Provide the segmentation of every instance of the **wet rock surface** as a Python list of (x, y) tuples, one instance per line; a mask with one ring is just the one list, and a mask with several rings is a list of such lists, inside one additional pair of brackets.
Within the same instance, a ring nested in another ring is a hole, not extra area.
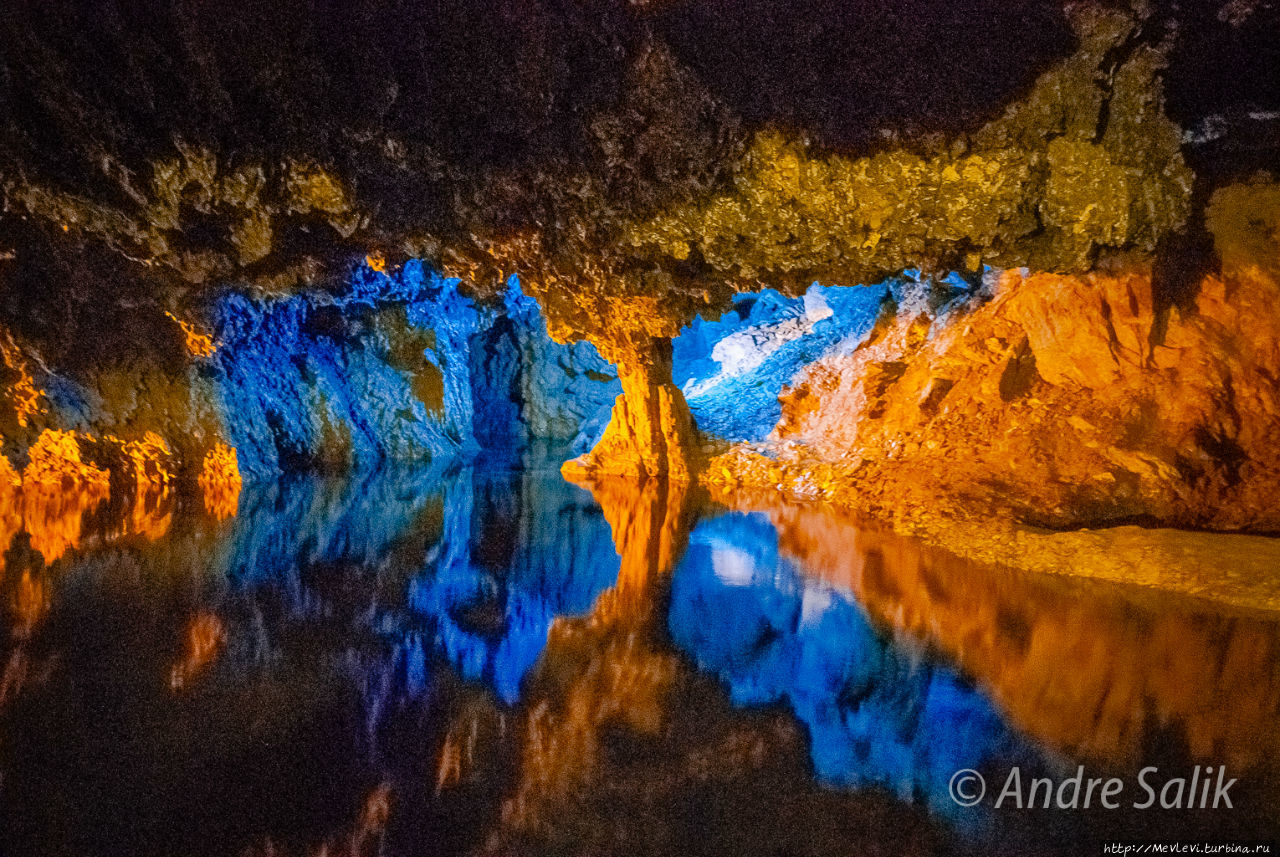
[(1124, 265), (1079, 276), (1010, 271), (989, 276), (982, 287), (937, 306), (925, 288), (906, 298), (853, 353), (819, 360), (784, 397), (783, 416), (763, 457), (744, 446), (708, 468), (709, 479), (779, 487), (804, 495), (829, 498), (892, 517), (910, 527), (936, 514), (962, 520), (997, 510), (1008, 519), (1050, 527), (1142, 521), (1227, 530), (1276, 531), (1280, 525), (1273, 512), (1280, 472), (1270, 440), (1280, 428), (1274, 381), (1277, 371), (1274, 268), (1242, 262), (1231, 246), (1276, 238), (1265, 224), (1234, 233), (1227, 212), (1249, 198), (1251, 211), (1266, 211), (1270, 185), (1222, 192), (1210, 208), (1224, 262), (1220, 271), (1202, 276), (1184, 307), (1161, 306), (1159, 286), (1148, 267)]
[(591, 451), (564, 464), (566, 474), (582, 477), (592, 474), (618, 475), (636, 478), (667, 478), (686, 482), (697, 477), (702, 452), (684, 395), (671, 381), (672, 364), (670, 342), (655, 339), (647, 349), (642, 348), (620, 355), (618, 369), (623, 391), (616, 401), (608, 424), (601, 438)]

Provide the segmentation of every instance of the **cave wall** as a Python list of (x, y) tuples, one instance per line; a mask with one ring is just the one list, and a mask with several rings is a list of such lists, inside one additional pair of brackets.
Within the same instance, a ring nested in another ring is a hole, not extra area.
[(87, 366), (50, 364), (35, 344), (4, 331), (1, 358), (8, 382), (0, 404), (1, 470), (6, 532), (31, 531), (50, 559), (77, 541), (80, 516), (107, 501), (146, 510), (158, 509), (172, 492), (198, 492), (216, 518), (235, 513), (241, 485), (301, 470), (362, 470), (397, 461), (469, 461), (483, 455), (488, 463), (535, 460), (569, 445), (586, 415), (606, 409), (621, 389), (616, 370), (589, 345), (552, 342), (538, 307), (512, 278), (499, 301), (478, 302), (462, 293), (459, 283), (413, 260), (389, 272), (384, 262), (371, 256), (332, 287), (276, 296), (225, 288), (199, 310), (139, 312), (134, 330), (123, 333), (143, 341), (158, 330), (165, 347), (107, 353)]
[(685, 395), (699, 430), (724, 441), (762, 441), (772, 430), (781, 416), (780, 393), (805, 366), (833, 350), (851, 348), (870, 330), (891, 287), (886, 283), (869, 286), (827, 287), (814, 283), (801, 297), (789, 298), (771, 289), (736, 295), (733, 307), (716, 321), (704, 321), (700, 316), (674, 340), (673, 379)]
[[(451, 3), (410, 14), (395, 3), (312, 14), (290, 2), (246, 17), (209, 9), (106, 3), (89, 15), (24, 3), (0, 13), (0, 184), (0, 303), (5, 484), (141, 485), (153, 476), (225, 486), (299, 467), (364, 467), (388, 458), (467, 456), (573, 438), (573, 473), (756, 481), (876, 505), (875, 497), (913, 497), (957, 511), (995, 497), (1011, 514), (1052, 524), (1140, 517), (1217, 526), (1269, 527), (1265, 514), (1209, 514), (1213, 502), (1254, 507), (1270, 498), (1270, 460), (1254, 437), (1270, 431), (1261, 333), (1218, 337), (1200, 317), (1228, 326), (1241, 282), (1205, 232), (1212, 192), (1275, 162), (1274, 91), (1264, 73), (1277, 12), (1261, 3), (1189, 10), (1174, 2), (991, 4), (972, 18), (923, 0), (917, 26), (899, 33), (900, 8), (849, 13), (801, 3), (802, 26), (766, 15), (716, 23), (689, 5), (616, 2), (583, 7), (541, 2), (476, 15)], [(879, 283), (908, 269), (928, 273), (935, 293), (917, 300), (900, 292), (821, 318), (836, 293), (811, 291), (811, 283)], [(975, 282), (987, 268), (1025, 268), (1020, 285), (966, 297), (959, 331), (936, 285), (949, 270)], [(1135, 349), (1125, 336), (1164, 345), (1186, 333), (1212, 356), (1190, 404), (1165, 351)], [(990, 25), (1012, 31), (1034, 19), (1040, 41), (942, 50), (928, 34)], [(706, 468), (724, 440), (795, 445), (795, 469), (828, 468), (793, 480), (776, 450), (757, 462), (745, 452)], [(768, 288), (775, 313), (729, 331), (721, 314), (743, 308), (736, 294)], [(1000, 377), (970, 366), (947, 376), (918, 369), (952, 341), (955, 361), (991, 355)], [(1196, 92), (1212, 51), (1242, 74), (1233, 92)], [(1110, 359), (1108, 397), (1147, 409), (1134, 418), (1101, 413), (1094, 369)], [(894, 54), (899, 71), (886, 80), (884, 51), (857, 33), (925, 42), (929, 49)], [(954, 481), (947, 455), (972, 464), (964, 490), (919, 493), (918, 485)], [(698, 51), (689, 33), (723, 34), (757, 49)], [(711, 355), (690, 358), (679, 339), (688, 324)], [(1025, 477), (1001, 477), (1010, 454), (1030, 461)], [(1036, 410), (1070, 414), (1103, 434), (1097, 437)], [(711, 377), (681, 368), (683, 359), (713, 360)], [(964, 398), (974, 418), (936, 417)], [(1242, 251), (1253, 260), (1275, 251), (1265, 241)], [(1114, 277), (1150, 281), (1113, 294)], [(1166, 446), (1149, 439), (1166, 427), (1181, 438)], [(1220, 280), (1222, 313), (1205, 302)], [(997, 429), (1021, 445), (998, 452)], [(899, 482), (907, 494), (864, 489)]]
[(1280, 375), (1280, 320), (1273, 309), (1279, 292), (1276, 186), (1264, 182), (1227, 187), (1215, 195), (1206, 213), (1220, 265), (1195, 276), (1192, 291), (1175, 304), (1149, 261), (1120, 260), (1080, 276), (1020, 270), (989, 271), (983, 286), (937, 305), (926, 291), (907, 294), (854, 351), (819, 359), (783, 397), (783, 415), (764, 454), (741, 446), (711, 464), (708, 478), (832, 499), (889, 517), (907, 526), (930, 527), (930, 520), (997, 517), (1053, 527), (1132, 522), (1271, 532), (1279, 530), (1280, 464), (1273, 439), (1280, 436), (1280, 408), (1275, 381)]
[(517, 456), (536, 447), (560, 446), (574, 437), (584, 416), (612, 399), (619, 387), (615, 371), (586, 343), (563, 345), (550, 341), (536, 303), (523, 295), (518, 279), (510, 280), (500, 305), (478, 305), (459, 291), (459, 283), (411, 262), (389, 274), (364, 266), (352, 276), (349, 293), (339, 296), (313, 294), (259, 302), (234, 294), (216, 304), (214, 336), (226, 343), (214, 358), (224, 422), (249, 474), (264, 475), (304, 466), (366, 467), (381, 461), (475, 457), (481, 450)]

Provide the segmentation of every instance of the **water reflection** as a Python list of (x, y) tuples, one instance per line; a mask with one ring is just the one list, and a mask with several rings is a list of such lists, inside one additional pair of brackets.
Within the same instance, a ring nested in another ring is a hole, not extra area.
[[(132, 509), (84, 516), (85, 537), (47, 558), (20, 532), (4, 557), (4, 678), (0, 696), (0, 852), (9, 853), (142, 854), (696, 853), (801, 854), (1050, 852), (1046, 830), (1071, 854), (1090, 838), (1155, 831), (1273, 833), (1280, 635), (1272, 619), (1227, 615), (1209, 605), (1094, 583), (1070, 584), (971, 566), (824, 510), (744, 497), (730, 513), (683, 486), (605, 482), (582, 489), (548, 471), (434, 470), (298, 479), (244, 489), (235, 517), (218, 517), (167, 498), (162, 527), (123, 524)], [(1241, 812), (1219, 817), (1011, 816), (955, 807), (946, 790), (954, 769), (1065, 771), (1081, 760), (1110, 772), (1192, 760), (1228, 764), (1248, 778)]]
[(692, 534), (690, 547), (671, 584), (670, 628), (674, 641), (694, 657), (700, 669), (712, 671), (726, 683), (734, 704), (758, 706), (784, 701), (808, 730), (815, 773), (821, 781), (844, 787), (883, 786), (905, 801), (920, 795), (931, 809), (958, 824), (977, 825), (982, 811), (958, 807), (947, 792), (951, 775), (961, 768), (1004, 770), (1019, 764), (1029, 775), (1043, 767), (1037, 753), (1004, 722), (992, 702), (956, 671), (931, 658), (910, 638), (886, 637), (873, 628), (864, 609), (851, 594), (819, 578), (806, 577), (798, 564), (779, 555), (777, 532), (763, 515), (730, 514), (704, 522)]
[[(554, 617), (589, 612), (598, 595), (617, 580), (619, 565), (606, 520), (582, 489), (543, 474), (516, 476), (517, 484), (491, 474), (450, 481), (444, 492), (444, 534), (437, 546), (427, 553), (424, 571), (410, 582), (409, 603), (414, 613), (435, 619), (439, 646), (464, 678), (490, 681), (502, 701), (511, 705), (519, 698), (521, 681), (543, 652)], [(416, 677), (426, 656), (419, 646), (407, 654)]]
[(1225, 760), (1233, 771), (1245, 772), (1280, 760), (1280, 734), (1273, 727), (1280, 719), (1280, 634), (1273, 618), (1258, 618), (1158, 592), (976, 567), (942, 551), (932, 550), (827, 510), (738, 498), (744, 508), (763, 508), (786, 556), (813, 577), (855, 597), (877, 622), (933, 645), (985, 687), (1017, 726), (1069, 756), (1133, 769), (1159, 745), (1171, 756), (1190, 763)]

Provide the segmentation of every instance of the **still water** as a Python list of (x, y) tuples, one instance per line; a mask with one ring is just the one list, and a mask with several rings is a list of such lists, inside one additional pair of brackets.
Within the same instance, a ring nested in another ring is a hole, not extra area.
[[(588, 491), (539, 469), (387, 471), (346, 478), (298, 478), (245, 490), (233, 516), (154, 497), (129, 510), (71, 508), (57, 527), (17, 529), (5, 558), (0, 693), (0, 855), (837, 854), (1100, 854), (1105, 841), (1274, 841), (1280, 816), (1280, 627), (1274, 618), (1144, 589), (980, 567), (821, 508), (757, 500), (729, 510), (685, 489), (603, 483)], [(1032, 778), (1083, 779), (1076, 808), (1023, 809), (995, 799), (1017, 767), (1024, 796)], [(1188, 808), (1191, 776), (1228, 773), (1232, 808)], [(1118, 810), (1081, 806), (1088, 778), (1121, 780)], [(988, 792), (974, 807), (959, 806), (950, 789), (962, 768), (985, 776)], [(1159, 810), (1161, 787), (1176, 777), (1189, 781), (1179, 809)], [(1157, 806), (1141, 811), (1145, 767)]]

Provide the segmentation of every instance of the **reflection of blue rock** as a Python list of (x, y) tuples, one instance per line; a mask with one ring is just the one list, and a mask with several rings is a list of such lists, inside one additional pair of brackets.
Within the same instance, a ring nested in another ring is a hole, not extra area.
[(906, 800), (923, 800), (935, 811), (966, 827), (981, 821), (977, 810), (960, 810), (948, 795), (949, 778), (957, 769), (1035, 763), (1031, 749), (1003, 723), (990, 701), (953, 671), (878, 635), (852, 597), (819, 582), (805, 579), (792, 564), (778, 557), (775, 530), (763, 517), (733, 514), (700, 523), (673, 580), (669, 624), (674, 641), (727, 684), (734, 703), (753, 706), (786, 701), (810, 731), (816, 776), (830, 784), (851, 787), (883, 786)]
[(439, 496), (441, 481), (449, 478), (438, 469), (382, 469), (339, 477), (299, 476), (245, 488), (238, 515), (231, 521), (231, 533), (225, 545), (228, 576), (237, 581), (293, 581), (301, 569), (323, 563), (340, 563), (356, 567), (375, 567), (384, 560), (392, 545), (411, 531), (428, 505)]
[(612, 403), (620, 389), (615, 373), (589, 343), (562, 345), (551, 341), (537, 303), (522, 294), (518, 281), (512, 278), (502, 307), (478, 307), (459, 291), (458, 280), (442, 278), (413, 260), (390, 276), (362, 267), (353, 272), (345, 295), (311, 292), (275, 299), (254, 299), (239, 293), (227, 293), (213, 307), (214, 332), (220, 348), (212, 360), (222, 419), (245, 476), (259, 478), (314, 464), (365, 467), (381, 462), (473, 457), (481, 447), (517, 452), (537, 441), (564, 444), (574, 437), (585, 417)]
[(217, 555), (203, 560), (220, 569), (241, 588), (274, 587), (295, 618), (329, 614), (332, 609), (306, 590), (307, 570), (335, 566), (341, 575), (361, 575), (391, 565), (410, 574), (406, 604), (382, 603), (358, 619), (392, 644), (396, 670), (409, 696), (423, 691), (432, 657), (442, 655), (467, 679), (489, 682), (504, 702), (516, 702), (522, 679), (543, 652), (555, 617), (588, 613), (600, 593), (616, 582), (619, 566), (608, 523), (589, 493), (564, 481), (558, 473), (434, 469), (383, 469), (347, 477), (304, 476), (246, 489), (240, 515), (230, 523), (230, 535), (216, 546)]
[(774, 428), (781, 414), (778, 396), (803, 367), (843, 344), (858, 341), (871, 329), (887, 287), (824, 287), (815, 283), (802, 298), (789, 299), (768, 288), (756, 294), (737, 294), (733, 307), (714, 323), (697, 318), (674, 342), (674, 381), (684, 391), (700, 430), (731, 440), (760, 440)]
[(426, 571), (411, 582), (410, 603), (415, 612), (435, 620), (438, 640), (445, 654), (465, 678), (489, 680), (502, 700), (511, 704), (518, 699), (521, 681), (544, 650), (554, 617), (588, 613), (600, 592), (616, 583), (619, 563), (607, 521), (586, 492), (553, 475), (524, 474), (517, 492), (506, 482), (477, 477), (475, 484), (462, 479), (449, 486), (445, 507), (445, 535)]

